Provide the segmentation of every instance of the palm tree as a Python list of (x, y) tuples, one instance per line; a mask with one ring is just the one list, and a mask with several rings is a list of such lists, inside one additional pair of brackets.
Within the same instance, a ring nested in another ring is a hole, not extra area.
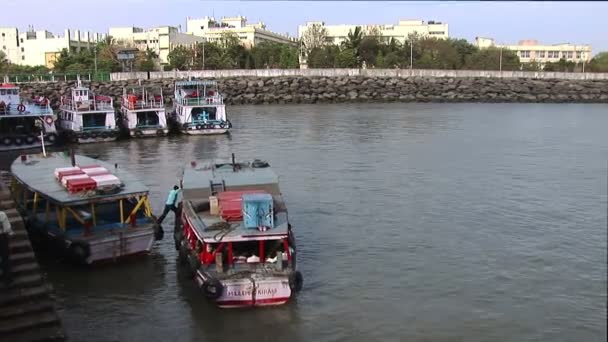
[(358, 55), (358, 49), (360, 44), (363, 39), (364, 35), (362, 30), (360, 26), (356, 26), (354, 32), (350, 29), (346, 39), (343, 43), (342, 41), (342, 47), (347, 49), (351, 49), (354, 50)]

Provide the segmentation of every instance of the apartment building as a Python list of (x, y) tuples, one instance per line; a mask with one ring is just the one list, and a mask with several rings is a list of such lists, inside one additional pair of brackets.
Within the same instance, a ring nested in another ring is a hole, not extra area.
[(143, 51), (149, 48), (158, 54), (161, 65), (168, 64), (168, 55), (176, 46), (191, 46), (196, 43), (203, 42), (204, 38), (180, 32), (177, 27), (169, 26), (154, 27), (156, 28), (145, 29), (137, 27), (115, 27), (109, 28), (109, 35), (119, 42), (125, 43), (138, 49)]
[(349, 32), (353, 32), (358, 25), (363, 30), (364, 34), (379, 34), (382, 39), (389, 42), (392, 38), (403, 43), (407, 40), (409, 35), (416, 34), (423, 36), (445, 39), (449, 37), (449, 29), (448, 24), (436, 21), (410, 20), (400, 20), (397, 25), (392, 24), (380, 25), (363, 25), (349, 24), (327, 25), (322, 21), (312, 21), (298, 27), (298, 38), (301, 38), (308, 29), (313, 26), (319, 26), (324, 27), (327, 33), (326, 38), (327, 42), (338, 45), (347, 39)]
[(103, 35), (86, 32), (82, 32), (78, 30), (73, 31), (66, 29), (63, 36), (57, 36), (46, 30), (41, 30), (35, 31), (30, 27), (27, 31), (21, 32), (16, 28), (0, 28), (0, 51), (4, 52), (10, 62), (17, 65), (36, 66), (44, 65), (49, 68), (53, 67), (54, 63), (62, 50), (67, 49), (71, 51), (79, 51), (82, 49), (92, 49), (99, 40), (103, 39)]
[(223, 17), (219, 21), (212, 17), (207, 17), (197, 19), (188, 17), (186, 27), (188, 33), (196, 36), (203, 37), (210, 42), (219, 42), (226, 33), (230, 33), (236, 35), (244, 47), (250, 48), (262, 42), (272, 42), (284, 44), (289, 44), (295, 46), (298, 42), (287, 34), (281, 34), (270, 31), (263, 22), (252, 24), (247, 24), (247, 18), (243, 16), (231, 17)]
[(493, 38), (476, 37), (475, 41), (476, 47), (483, 48), (494, 47), (499, 48), (508, 49), (516, 52), (522, 63), (527, 63), (536, 62), (542, 65), (548, 62), (557, 62), (561, 59), (577, 63), (583, 62), (589, 62), (592, 58), (592, 48), (590, 45), (565, 43), (549, 45), (539, 43), (537, 40), (522, 40), (515, 44), (496, 44)]

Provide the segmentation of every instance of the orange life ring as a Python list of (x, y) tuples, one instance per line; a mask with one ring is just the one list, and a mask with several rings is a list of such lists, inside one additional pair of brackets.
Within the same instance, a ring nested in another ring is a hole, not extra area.
[(17, 106), (17, 110), (20, 112), (24, 112), (26, 108), (24, 104), (20, 103), (22, 104), (20, 104)]
[(45, 121), (49, 126), (53, 124), (53, 118), (49, 117), (48, 116), (45, 120)]

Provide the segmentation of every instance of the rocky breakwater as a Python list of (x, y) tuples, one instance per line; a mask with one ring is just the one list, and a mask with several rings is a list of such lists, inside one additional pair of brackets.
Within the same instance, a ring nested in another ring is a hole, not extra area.
[[(538, 102), (557, 103), (608, 103), (608, 80), (568, 80), (546, 79), (502, 78), (402, 77), (374, 77), (352, 76), (350, 77), (255, 77), (221, 78), (218, 82), (227, 104), (321, 103), (374, 102), (501, 102), (514, 103), (521, 102), (534, 103)], [(53, 83), (22, 84), (22, 93), (27, 96), (42, 94), (52, 99), (54, 107), (58, 106), (60, 96), (69, 94), (69, 90), (74, 83), (57, 82)], [(117, 107), (124, 86), (137, 84), (137, 80), (110, 82), (92, 82), (88, 84), (96, 93), (114, 96)], [(173, 95), (173, 80), (169, 79), (144, 80), (141, 84), (162, 87), (166, 99), (170, 102)]]

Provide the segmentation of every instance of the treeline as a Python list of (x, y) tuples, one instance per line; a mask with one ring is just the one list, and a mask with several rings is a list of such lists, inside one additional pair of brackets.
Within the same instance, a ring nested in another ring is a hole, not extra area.
[[(608, 52), (603, 52), (594, 57), (590, 63), (574, 63), (563, 59), (558, 62), (545, 64), (543, 69), (538, 63), (521, 63), (515, 51), (495, 48), (481, 49), (463, 39), (439, 39), (411, 35), (403, 42), (392, 39), (387, 41), (377, 33), (371, 32), (364, 33), (359, 26), (349, 33), (347, 39), (337, 45), (329, 43), (323, 27), (314, 27), (304, 34), (299, 47), (276, 43), (262, 42), (250, 49), (243, 47), (235, 34), (226, 34), (217, 42), (198, 43), (192, 46), (177, 46), (168, 54), (168, 64), (161, 67), (158, 55), (152, 50), (139, 51), (132, 65), (133, 71), (181, 70), (220, 69), (230, 69), (299, 68), (299, 54), (304, 55), (309, 68), (400, 68), (429, 69), (508, 70), (584, 72), (608, 72)], [(122, 72), (122, 66), (117, 57), (117, 52), (126, 45), (108, 37), (91, 50), (84, 49), (78, 52), (65, 50), (60, 53), (52, 71), (58, 73), (111, 72)], [(5, 55), (0, 50), (0, 74), (36, 74), (47, 73), (51, 71), (43, 66), (20, 66), (8, 63)]]

